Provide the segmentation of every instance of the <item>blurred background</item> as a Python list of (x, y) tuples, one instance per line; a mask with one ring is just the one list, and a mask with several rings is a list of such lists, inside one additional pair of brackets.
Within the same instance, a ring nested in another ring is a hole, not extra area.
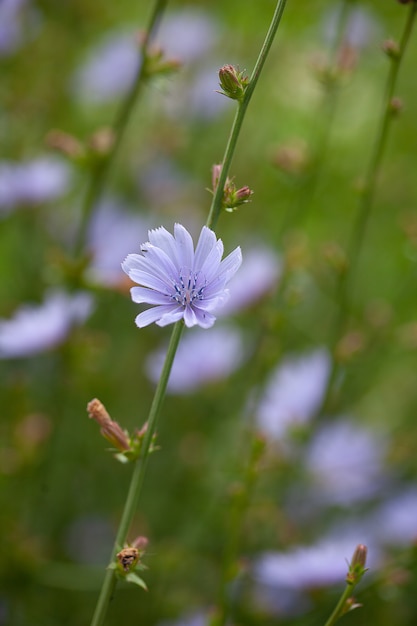
[[(159, 451), (152, 455), (130, 541), (140, 534), (149, 538), (144, 576), (150, 592), (120, 583), (106, 623), (124, 623), (204, 626), (226, 607), (230, 624), (324, 624), (343, 588), (347, 564), (357, 543), (368, 545), (370, 570), (356, 592), (363, 607), (344, 618), (346, 623), (408, 626), (417, 622), (417, 454), (417, 327), (416, 308), (417, 250), (416, 177), (417, 33), (412, 36), (398, 75), (396, 117), (391, 120), (367, 227), (356, 232), (367, 168), (384, 110), (384, 95), (391, 61), (382, 49), (384, 40), (401, 38), (411, 6), (395, 2), (309, 0), (304, 3), (290, 1), (246, 116), (231, 172), (237, 187), (249, 186), (254, 192), (250, 203), (222, 216), (215, 230), (228, 252), (240, 244), (245, 262), (230, 285), (231, 297), (213, 329), (184, 332), (158, 430)], [(153, 76), (144, 84), (100, 194), (81, 231), (83, 204), (93, 174), (108, 146), (109, 130), (131, 86), (140, 61), (139, 40), (152, 12), (150, 2), (0, 0), (0, 406), (1, 549), (0, 626), (73, 626), (90, 622), (124, 502), (132, 467), (117, 463), (86, 411), (87, 402), (98, 396), (114, 419), (131, 432), (145, 423), (170, 331), (154, 326), (139, 330), (133, 320), (140, 309), (130, 301), (129, 282), (119, 265), (128, 253), (138, 252), (149, 228), (181, 222), (195, 237), (208, 216), (212, 165), (221, 162), (236, 105), (218, 92), (218, 68), (229, 62), (251, 73), (275, 6), (270, 0), (251, 2), (168, 1), (155, 41), (166, 59), (178, 61), (178, 69)]]

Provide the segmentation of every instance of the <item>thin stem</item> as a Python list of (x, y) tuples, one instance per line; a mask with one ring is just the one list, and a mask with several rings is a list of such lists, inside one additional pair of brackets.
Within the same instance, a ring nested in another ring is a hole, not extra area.
[[(332, 346), (333, 352), (337, 343), (344, 331), (349, 317), (351, 296), (350, 292), (357, 272), (358, 262), (372, 208), (378, 176), (387, 141), (391, 121), (393, 117), (392, 102), (400, 68), (411, 34), (417, 11), (417, 2), (412, 2), (405, 24), (397, 55), (390, 58), (391, 65), (386, 84), (381, 117), (380, 122), (367, 169), (362, 194), (360, 198), (357, 213), (348, 244), (347, 253), (348, 267), (340, 276), (337, 293), (337, 313), (332, 340)], [(332, 399), (334, 388), (339, 376), (340, 365), (334, 360), (325, 395), (320, 412), (327, 410)]]
[[(150, 409), (141, 457), (135, 464), (124, 509), (113, 549), (110, 563), (113, 563), (117, 552), (123, 547), (127, 540), (127, 536), (138, 504), (146, 470), (152, 439), (156, 431), (157, 423), (163, 402), (170, 373), (184, 325), (181, 320), (174, 325), (164, 364)], [(107, 569), (100, 594), (92, 621), (90, 626), (102, 626), (110, 600), (116, 585), (116, 577), (114, 569)]]
[(326, 157), (334, 119), (341, 89), (341, 70), (339, 64), (339, 52), (345, 38), (348, 21), (353, 0), (343, 0), (339, 13), (336, 28), (336, 33), (327, 56), (325, 71), (328, 76), (325, 83), (322, 87), (322, 97), (315, 113), (312, 117), (314, 121), (312, 132), (312, 138), (310, 142), (311, 164), (295, 189), (295, 197), (286, 210), (282, 222), (280, 231), (281, 235), (306, 215), (315, 195), (320, 177)]
[(117, 113), (112, 127), (113, 133), (113, 143), (108, 152), (95, 164), (82, 205), (80, 223), (74, 247), (74, 253), (77, 258), (84, 249), (90, 217), (93, 210), (102, 193), (107, 175), (124, 136), (133, 109), (138, 97), (140, 90), (146, 79), (146, 62), (149, 46), (156, 33), (161, 18), (167, 4), (167, 0), (156, 0), (148, 25), (140, 45), (140, 53), (141, 61), (132, 85)]
[(222, 206), (224, 188), (231, 164), (240, 132), (248, 105), (254, 91), (261, 72), (271, 47), (283, 13), (286, 4), (286, 0), (278, 0), (272, 20), (251, 76), (241, 101), (239, 103), (227, 144), (222, 163), (222, 167), (217, 186), (210, 209), (206, 225), (210, 228), (214, 228), (219, 217)]
[(345, 588), (334, 610), (329, 618), (326, 622), (324, 626), (333, 626), (338, 620), (346, 611), (346, 603), (349, 598), (352, 594), (353, 590), (355, 586), (354, 584), (348, 583)]

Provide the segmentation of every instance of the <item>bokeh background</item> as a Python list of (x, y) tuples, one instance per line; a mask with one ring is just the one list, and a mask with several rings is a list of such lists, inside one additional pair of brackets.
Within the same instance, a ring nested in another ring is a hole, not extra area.
[[(231, 625), (324, 624), (343, 587), (346, 565), (357, 543), (368, 544), (370, 570), (356, 594), (363, 607), (344, 618), (346, 623), (409, 626), (417, 621), (417, 455), (417, 326), (416, 309), (417, 215), (416, 32), (402, 63), (396, 94), (404, 101), (400, 114), (392, 121), (362, 248), (356, 251), (354, 281), (347, 302), (340, 303), (340, 285), (367, 166), (380, 121), (390, 61), (381, 49), (385, 39), (399, 39), (411, 7), (394, 2), (311, 0), (305, 3), (288, 1), (282, 23), (247, 114), (231, 173), (238, 187), (248, 185), (254, 192), (250, 203), (221, 217), (216, 230), (228, 252), (240, 244), (245, 262), (230, 287), (232, 296), (213, 330), (185, 332), (158, 430), (159, 451), (151, 456), (143, 494), (131, 536), (146, 535), (150, 541), (145, 560), (148, 592), (120, 583), (106, 623), (205, 625), (227, 604)], [(123, 505), (131, 469), (115, 461), (84, 407), (94, 397), (100, 398), (114, 419), (131, 431), (145, 422), (170, 330), (153, 326), (139, 331), (133, 323), (139, 308), (130, 301), (129, 282), (119, 267), (126, 254), (138, 251), (150, 227), (181, 222), (196, 236), (206, 219), (210, 202), (211, 166), (221, 161), (234, 112), (234, 103), (218, 93), (217, 71), (226, 62), (251, 72), (275, 7), (272, 1), (169, 2), (156, 39), (167, 58), (181, 61), (178, 71), (149, 80), (142, 91), (88, 226), (82, 251), (73, 256), (82, 205), (104, 129), (111, 125), (138, 65), (138, 32), (145, 27), (151, 10), (150, 2), (0, 0), (0, 394), (1, 558), (0, 625), (67, 626), (89, 624)]]

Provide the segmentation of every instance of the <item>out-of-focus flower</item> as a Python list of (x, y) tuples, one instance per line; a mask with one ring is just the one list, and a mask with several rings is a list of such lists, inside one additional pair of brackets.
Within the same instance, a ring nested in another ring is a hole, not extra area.
[(40, 305), (25, 305), (18, 309), (10, 320), (0, 320), (0, 358), (14, 358), (30, 356), (48, 350), (64, 341), (73, 325), (82, 323), (91, 313), (93, 306), (93, 300), (89, 293), (83, 292), (68, 294), (61, 291), (51, 291), (46, 296), (44, 303)]
[(280, 439), (285, 437), (287, 433), (292, 427), (305, 424), (314, 414), (322, 400), (329, 374), (330, 366), (330, 359), (328, 354), (325, 350), (321, 349), (299, 357), (289, 357), (272, 373), (257, 412), (257, 418), (259, 426), (263, 432), (270, 437)]
[[(192, 391), (207, 383), (225, 379), (243, 363), (246, 358), (243, 339), (237, 328), (225, 327), (216, 327), (209, 334), (199, 329), (186, 334), (179, 345), (171, 372), (168, 384), (168, 391), (174, 394), (184, 394)], [(166, 349), (151, 354), (146, 363), (146, 368), (149, 378), (156, 384), (160, 376), (166, 353)]]
[(82, 102), (95, 104), (108, 102), (127, 92), (132, 84), (139, 67), (141, 59), (137, 37), (134, 32), (113, 32), (106, 35), (100, 43), (92, 50), (88, 59), (78, 70), (72, 80), (74, 90), (78, 99)]
[(174, 236), (162, 227), (149, 231), (149, 241), (141, 246), (141, 254), (129, 254), (122, 264), (122, 268), (130, 278), (141, 286), (131, 288), (133, 302), (156, 305), (136, 316), (136, 323), (140, 328), (155, 322), (161, 327), (183, 319), (186, 326), (191, 327), (195, 324), (207, 329), (215, 323), (214, 313), (230, 296), (226, 285), (239, 268), (242, 260), (241, 249), (237, 248), (222, 261), (223, 249), (223, 242), (217, 239), (215, 233), (204, 225), (202, 229), (195, 251), (192, 238), (188, 231), (178, 223), (174, 225)]
[(417, 489), (414, 487), (405, 488), (389, 499), (378, 508), (372, 517), (372, 522), (376, 535), (381, 542), (391, 545), (409, 545), (417, 541)]
[(7, 213), (13, 209), (20, 206), (34, 205), (54, 200), (65, 193), (69, 187), (70, 177), (70, 168), (66, 163), (58, 159), (49, 157), (42, 157), (22, 163), (16, 163), (4, 161), (0, 161), (0, 213)]
[(220, 26), (211, 15), (201, 10), (188, 8), (167, 15), (161, 23), (157, 38), (157, 44), (164, 51), (165, 55), (175, 58), (184, 63), (192, 63), (208, 54), (217, 41), (220, 30)]
[(120, 203), (115, 200), (107, 200), (102, 202), (95, 212), (90, 224), (88, 246), (92, 254), (92, 260), (87, 274), (91, 280), (97, 283), (109, 286), (116, 286), (125, 280), (125, 276), (121, 268), (121, 262), (132, 248), (145, 238), (150, 224), (142, 217), (120, 206)]
[(380, 550), (377, 543), (372, 538), (372, 529), (354, 524), (349, 526), (345, 525), (333, 529), (327, 536), (310, 546), (297, 546), (285, 552), (267, 552), (263, 554), (254, 562), (253, 571), (257, 583), (272, 588), (279, 601), (281, 592), (285, 598), (285, 591), (296, 591), (311, 590), (345, 581), (348, 570), (348, 563), (351, 559), (358, 544), (365, 543), (369, 549), (369, 566), (374, 569), (380, 564)]
[(33, 26), (37, 23), (39, 17), (30, 5), (29, 0), (1, 0), (0, 5), (0, 56), (5, 56), (14, 53), (24, 42), (27, 35), (27, 26), (29, 26), (29, 31), (33, 30)]
[[(361, 50), (367, 46), (371, 45), (373, 40), (377, 37), (379, 27), (375, 16), (372, 12), (360, 7), (352, 6), (348, 16), (344, 33), (343, 44), (351, 47), (357, 50)], [(335, 6), (325, 20), (324, 27), (325, 36), (330, 45), (333, 45), (338, 34), (338, 25), (342, 8), (341, 6)]]
[(320, 501), (344, 505), (348, 505), (354, 502), (365, 500), (375, 495), (384, 483), (384, 457), (386, 447), (382, 438), (378, 433), (367, 430), (346, 419), (342, 419), (324, 426), (315, 435), (306, 453), (305, 460), (307, 469), (313, 482), (313, 496)]
[(225, 315), (229, 315), (245, 308), (258, 301), (267, 293), (275, 287), (280, 277), (282, 266), (280, 261), (277, 256), (272, 250), (265, 247), (259, 247), (245, 251), (244, 257), (240, 271), (230, 280), (229, 287), (233, 297), (228, 300), (219, 312), (219, 317)]

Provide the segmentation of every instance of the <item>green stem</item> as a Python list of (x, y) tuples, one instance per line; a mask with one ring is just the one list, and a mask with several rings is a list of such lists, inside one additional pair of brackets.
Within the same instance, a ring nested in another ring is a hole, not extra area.
[(214, 228), (219, 217), (222, 206), (224, 188), (231, 164), (240, 132), (248, 105), (254, 91), (261, 72), (271, 47), (283, 13), (286, 4), (286, 0), (278, 0), (272, 20), (248, 84), (241, 101), (239, 102), (222, 163), (222, 167), (217, 186), (210, 209), (206, 225), (210, 228)]
[[(332, 340), (332, 347), (333, 351), (345, 329), (349, 316), (351, 301), (350, 291), (357, 271), (358, 261), (363, 244), (364, 238), (372, 207), (379, 172), (387, 141), (391, 121), (393, 117), (392, 103), (400, 67), (410, 38), (417, 10), (417, 3), (412, 1), (400, 42), (398, 54), (390, 59), (391, 64), (385, 88), (385, 93), (381, 118), (373, 148), (368, 165), (364, 183), (364, 188), (360, 199), (356, 217), (348, 244), (347, 250), (348, 268), (340, 276), (337, 293), (337, 313)], [(333, 365), (320, 413), (329, 409), (335, 385), (339, 377), (340, 365), (333, 359)]]
[(295, 198), (288, 206), (283, 217), (280, 235), (286, 232), (296, 223), (305, 217), (314, 199), (327, 154), (328, 147), (341, 89), (341, 72), (339, 65), (338, 54), (346, 35), (346, 29), (353, 0), (344, 0), (341, 6), (336, 28), (336, 35), (327, 56), (326, 71), (329, 76), (322, 89), (322, 96), (318, 107), (312, 117), (314, 123), (311, 132), (312, 136), (310, 142), (311, 164), (303, 174), (295, 190)]
[(327, 621), (326, 620), (325, 626), (333, 626), (337, 621), (346, 611), (346, 603), (349, 598), (352, 594), (353, 590), (355, 586), (354, 584), (348, 583), (345, 588), (345, 589), (340, 598), (334, 610)]
[(140, 46), (141, 60), (133, 83), (125, 99), (121, 104), (112, 127), (114, 136), (113, 144), (105, 156), (98, 160), (93, 169), (82, 207), (80, 223), (74, 247), (74, 254), (77, 258), (84, 250), (91, 214), (102, 193), (107, 175), (124, 136), (133, 109), (138, 97), (140, 90), (146, 79), (146, 62), (149, 46), (156, 33), (162, 15), (167, 5), (167, 0), (156, 0), (147, 28)]
[[(181, 320), (174, 325), (164, 364), (150, 410), (140, 459), (135, 464), (127, 497), (113, 549), (110, 563), (113, 563), (117, 552), (123, 547), (127, 540), (127, 536), (137, 507), (144, 480), (152, 439), (156, 431), (157, 423), (163, 402), (170, 373), (184, 325)], [(102, 626), (116, 583), (116, 577), (114, 569), (107, 569), (100, 594), (92, 621), (90, 626)]]

